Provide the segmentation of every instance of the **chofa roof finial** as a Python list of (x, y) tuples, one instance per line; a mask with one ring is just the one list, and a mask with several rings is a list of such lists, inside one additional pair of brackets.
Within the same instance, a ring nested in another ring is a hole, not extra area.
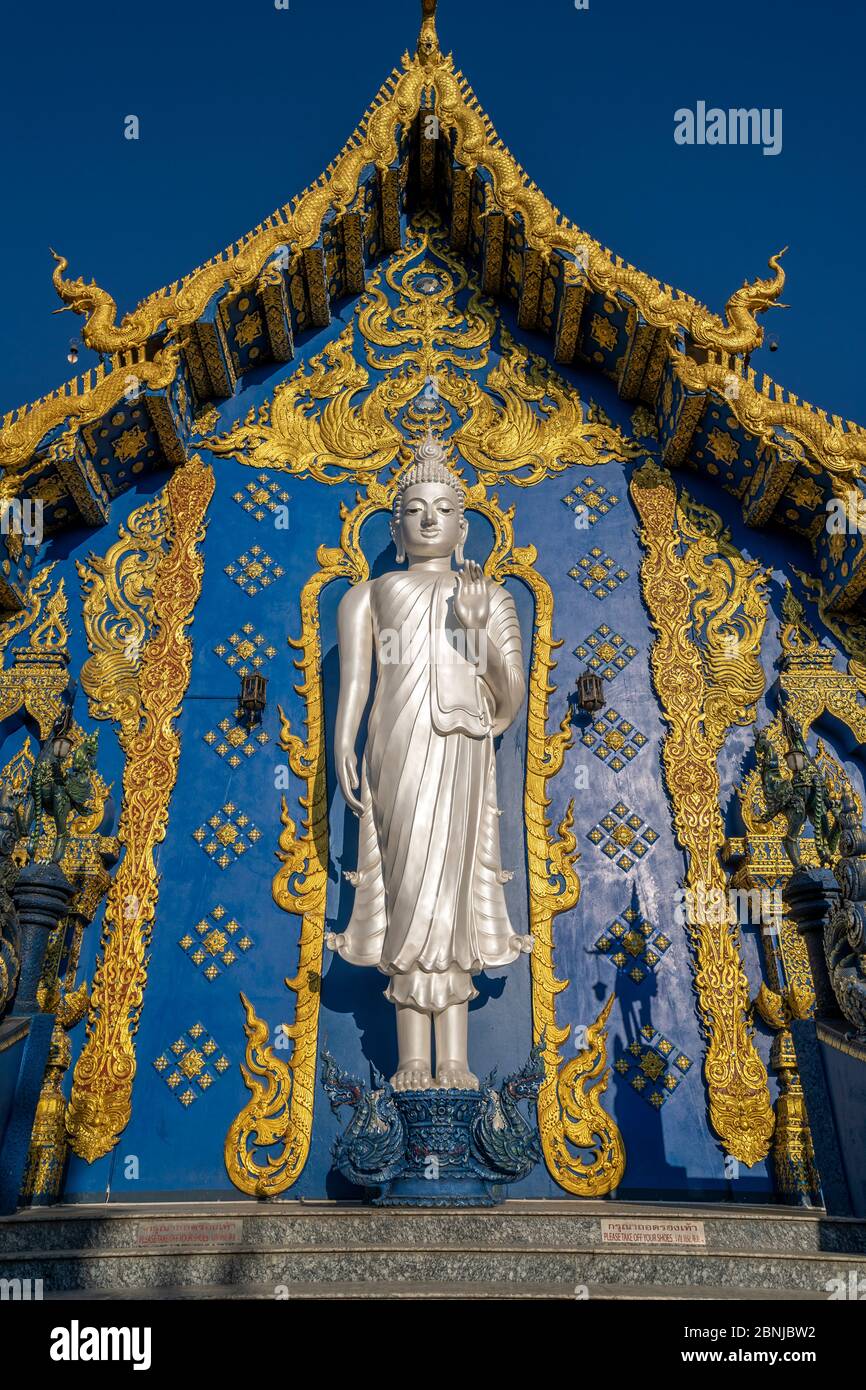
[(438, 58), (440, 53), (435, 21), (437, 0), (421, 0), (422, 6), (422, 21), (417, 48), (417, 57), (425, 64), (434, 62)]

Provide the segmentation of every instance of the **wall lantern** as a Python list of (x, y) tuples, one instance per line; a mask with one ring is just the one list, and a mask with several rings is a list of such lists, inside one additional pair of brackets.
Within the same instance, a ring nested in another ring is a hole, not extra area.
[(266, 706), (267, 679), (256, 672), (248, 672), (242, 676), (240, 702), (240, 709), (242, 714), (246, 719), (249, 727), (253, 727), (261, 722), (261, 716)]
[(588, 669), (576, 679), (578, 702), (580, 709), (590, 714), (594, 714), (603, 709), (605, 705), (602, 678)]

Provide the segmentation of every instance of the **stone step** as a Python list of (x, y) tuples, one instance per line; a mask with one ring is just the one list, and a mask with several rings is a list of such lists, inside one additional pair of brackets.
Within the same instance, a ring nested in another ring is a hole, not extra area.
[(233, 1285), (293, 1289), (296, 1285), (353, 1282), (359, 1277), (376, 1282), (445, 1283), (464, 1290), (481, 1283), (555, 1286), (561, 1296), (575, 1296), (578, 1286), (723, 1286), (823, 1293), (833, 1279), (847, 1280), (852, 1269), (866, 1282), (866, 1260), (863, 1256), (726, 1251), (614, 1248), (499, 1247), (494, 1250), (466, 1246), (398, 1248), (348, 1245), (342, 1246), (192, 1249), (185, 1247), (145, 1251), (138, 1247), (108, 1251), (62, 1251), (22, 1252), (3, 1262), (3, 1278), (42, 1279), (47, 1291), (84, 1289), (105, 1290)]
[(422, 1244), (492, 1247), (505, 1243), (516, 1246), (602, 1246), (601, 1218), (671, 1223), (694, 1220), (703, 1224), (707, 1249), (866, 1254), (866, 1221), (828, 1216), (822, 1211), (760, 1206), (676, 1205), (573, 1200), (540, 1202), (508, 1202), (491, 1209), (379, 1209), (361, 1204), (294, 1201), (79, 1205), (31, 1209), (0, 1220), (0, 1258), (20, 1251), (124, 1249), (155, 1244), (158, 1228), (179, 1234), (170, 1244), (210, 1247), (219, 1242), (219, 1230), (227, 1224), (231, 1233), (221, 1244), (246, 1247), (378, 1245), (397, 1249)]
[[(831, 1280), (866, 1279), (866, 1223), (777, 1208), (660, 1207), (620, 1203), (507, 1203), (495, 1209), (379, 1209), (355, 1205), (289, 1202), (43, 1209), (0, 1220), (0, 1278), (42, 1279), (47, 1297), (82, 1292), (96, 1298), (126, 1296), (203, 1297), (205, 1289), (233, 1289), (233, 1297), (274, 1297), (278, 1287), (299, 1298), (351, 1298), (369, 1288), (405, 1290), (378, 1297), (506, 1297), (574, 1298), (585, 1285), (594, 1297), (718, 1297), (709, 1290), (729, 1290), (728, 1297), (826, 1298)], [(603, 1243), (601, 1217), (653, 1222), (660, 1234), (657, 1245)], [(664, 1244), (667, 1227), (686, 1220), (702, 1222), (706, 1245)]]
[[(292, 1286), (291, 1299), (311, 1301), (409, 1301), (413, 1300), (522, 1301), (563, 1300), (563, 1289), (557, 1284), (474, 1283), (464, 1291), (456, 1292), (453, 1283), (410, 1283), (384, 1281), (336, 1282), (305, 1283)], [(66, 1291), (46, 1294), (46, 1301), (94, 1302), (105, 1301), (274, 1300), (273, 1288), (231, 1285), (215, 1285), (190, 1288), (179, 1286), (157, 1289), (137, 1289)], [(779, 1291), (715, 1286), (658, 1286), (648, 1289), (638, 1286), (596, 1285), (590, 1290), (592, 1301), (765, 1301), (779, 1303)], [(824, 1301), (827, 1294), (791, 1289), (785, 1293), (785, 1301)]]

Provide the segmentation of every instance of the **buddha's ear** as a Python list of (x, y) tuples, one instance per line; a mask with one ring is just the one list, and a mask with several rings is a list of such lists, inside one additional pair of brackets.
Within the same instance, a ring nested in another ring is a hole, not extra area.
[(390, 525), (390, 533), (395, 547), (397, 563), (403, 563), (406, 558), (405, 549), (402, 540), (402, 527), (393, 516)]
[(464, 550), (464, 545), (468, 535), (468, 521), (464, 514), (461, 519), (459, 531), (460, 538), (454, 552), (454, 557), (457, 564), (461, 565), (465, 563)]

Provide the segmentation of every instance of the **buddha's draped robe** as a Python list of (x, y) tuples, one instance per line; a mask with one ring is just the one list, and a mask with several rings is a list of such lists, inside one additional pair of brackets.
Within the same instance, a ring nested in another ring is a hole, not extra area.
[(465, 653), (483, 652), (484, 634), (467, 634), (453, 612), (456, 574), (413, 570), (387, 574), (371, 582), (371, 608), (377, 664), (375, 691), (361, 771), (359, 853), (354, 907), (339, 954), (354, 964), (374, 965), (391, 978), (386, 995), (392, 1002), (434, 1012), (476, 996), (472, 974), (513, 961), (519, 953), (504, 896), (500, 855), (493, 737), (511, 724), (522, 702), (525, 688), (519, 625), (513, 600), (504, 588), (488, 580), (490, 610), (485, 634), (499, 649), (507, 670), (507, 698), (497, 709), (492, 692)]

